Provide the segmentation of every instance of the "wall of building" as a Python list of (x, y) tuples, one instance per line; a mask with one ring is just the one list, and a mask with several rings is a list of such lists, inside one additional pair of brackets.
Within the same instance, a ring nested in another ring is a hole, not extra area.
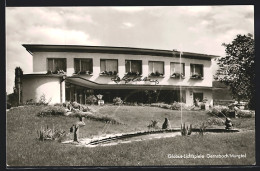
[[(50, 100), (50, 104), (59, 103), (61, 102), (61, 95), (63, 103), (65, 100), (65, 82), (60, 83), (62, 78), (58, 77), (54, 77), (38, 76), (29, 76), (31, 77), (27, 77), (23, 78), (22, 83), (22, 94), (23, 92), (22, 98), (23, 96), (22, 102), (24, 103), (28, 100), (33, 99), (34, 102), (38, 102), (40, 98), (44, 93), (47, 102)], [(61, 90), (62, 88), (62, 92), (61, 94)]]
[(191, 105), (195, 104), (194, 103), (193, 93), (203, 93), (203, 98), (207, 98), (208, 101), (206, 103), (212, 106), (213, 106), (213, 101), (212, 90), (206, 89), (187, 89), (186, 92), (186, 104)]
[[(61, 52), (35, 52), (33, 55), (33, 72), (38, 73), (47, 73), (47, 58), (67, 58), (67, 76), (72, 76), (74, 72), (74, 58), (93, 58), (93, 76), (82, 76), (87, 79), (102, 84), (116, 84), (115, 82), (111, 81), (111, 77), (104, 76), (100, 76), (100, 59), (118, 59), (118, 65), (119, 77), (122, 78), (125, 73), (125, 60), (142, 60), (142, 76), (144, 77), (148, 76), (148, 61), (164, 61), (164, 70), (165, 74), (163, 78), (152, 78), (158, 80), (160, 85), (174, 85), (193, 86), (197, 86), (212, 87), (212, 79), (211, 61), (207, 60), (203, 60), (182, 58), (182, 63), (185, 63), (185, 79), (178, 79), (170, 78), (170, 62), (178, 62), (180, 61), (179, 57), (168, 57), (154, 56), (140, 55), (118, 54), (113, 54), (91, 53), (83, 53)], [(203, 64), (204, 68), (203, 67), (204, 79), (198, 80), (190, 79), (190, 64)], [(142, 82), (136, 82), (132, 84), (153, 84), (155, 83), (146, 82), (140, 81)], [(120, 82), (123, 84), (125, 82)]]

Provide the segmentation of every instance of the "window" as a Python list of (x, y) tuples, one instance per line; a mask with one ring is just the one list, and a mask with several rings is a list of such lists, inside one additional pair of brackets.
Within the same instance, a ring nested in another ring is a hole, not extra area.
[(64, 58), (49, 58), (47, 59), (48, 63), (48, 71), (55, 72), (59, 71), (60, 70), (64, 70), (62, 71), (66, 72), (66, 67), (67, 69), (66, 64), (66, 59)]
[(171, 77), (181, 78), (180, 77), (180, 76), (184, 77), (185, 75), (185, 64), (183, 63), (179, 64), (181, 63), (175, 62), (171, 62), (170, 65), (170, 71)]
[(202, 102), (203, 100), (203, 93), (193, 93), (193, 99), (195, 106), (199, 106), (198, 102)]
[(163, 76), (164, 74), (164, 62), (154, 61), (149, 61), (149, 76)]
[(93, 64), (92, 59), (83, 59), (75, 58), (74, 61), (75, 73), (86, 74), (92, 74), (93, 70)]
[(102, 75), (116, 75), (118, 72), (118, 60), (114, 59), (101, 59), (100, 62), (100, 70)]
[(203, 78), (203, 65), (201, 64), (190, 64), (191, 78), (199, 79)]
[(142, 61), (140, 60), (126, 60), (125, 64), (126, 72), (129, 73), (135, 74), (138, 75), (142, 74)]

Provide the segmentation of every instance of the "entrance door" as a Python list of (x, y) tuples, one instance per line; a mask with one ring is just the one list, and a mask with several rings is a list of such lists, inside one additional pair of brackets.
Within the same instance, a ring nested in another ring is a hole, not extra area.
[(202, 102), (203, 98), (203, 93), (193, 93), (193, 99), (195, 106), (197, 104), (196, 101), (197, 98), (199, 102)]

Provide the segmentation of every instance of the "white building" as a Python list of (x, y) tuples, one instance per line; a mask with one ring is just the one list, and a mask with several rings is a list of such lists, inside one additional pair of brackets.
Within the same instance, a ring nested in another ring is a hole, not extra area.
[[(192, 105), (197, 97), (201, 102), (204, 98), (208, 98), (208, 103), (213, 104), (212, 93), (212, 84), (213, 76), (211, 68), (212, 64), (211, 60), (217, 56), (196, 53), (184, 52), (180, 55), (179, 51), (121, 47), (89, 46), (61, 45), (41, 45), (27, 44), (23, 45), (26, 49), (33, 57), (33, 73), (24, 75), (22, 81), (22, 101), (25, 102), (31, 99), (37, 102), (43, 94), (52, 103), (58, 103), (68, 101), (76, 101), (80, 103), (84, 103), (87, 96), (91, 94), (102, 94), (105, 102), (112, 102), (113, 97), (120, 97), (125, 101), (145, 103), (147, 101), (145, 93), (150, 90), (157, 93), (152, 97), (152, 101), (165, 102), (170, 103), (174, 101), (182, 101), (188, 104)], [(63, 70), (66, 74), (57, 74), (57, 70)]]

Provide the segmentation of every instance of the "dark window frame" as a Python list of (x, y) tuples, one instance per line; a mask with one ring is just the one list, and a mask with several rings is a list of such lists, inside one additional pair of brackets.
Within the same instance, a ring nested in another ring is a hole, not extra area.
[[(175, 73), (171, 73), (172, 70), (171, 69), (172, 64), (175, 64), (180, 65), (180, 62), (170, 62), (170, 75), (173, 76), (171, 75)], [(185, 63), (181, 63), (183, 66), (183, 76), (185, 76)]]
[[(108, 60), (112, 61), (116, 61), (117, 63), (116, 71), (118, 72), (119, 68), (118, 63), (118, 59), (100, 59), (100, 72), (102, 72), (101, 67), (101, 61), (110, 61)], [(107, 69), (104, 70), (107, 71)], [(106, 68), (106, 65), (105, 66)]]
[[(140, 71), (141, 69), (140, 74), (141, 76), (142, 74), (143, 70), (142, 72), (143, 67), (142, 64), (142, 60), (130, 60), (126, 59), (125, 62), (125, 73), (129, 72), (133, 72), (131, 70), (131, 65), (132, 61), (138, 62), (136, 61), (140, 62), (141, 65), (139, 66), (141, 66)], [(129, 66), (130, 71), (126, 71), (126, 65), (127, 61), (130, 62), (130, 68)]]
[(205, 77), (204, 76), (204, 65), (202, 64), (195, 64), (191, 63), (190, 66), (190, 77), (193, 78), (193, 75), (197, 73), (193, 73), (195, 72), (191, 70), (195, 70), (196, 65), (197, 66), (201, 67), (201, 78)]
[[(154, 72), (150, 72), (149, 69), (149, 64), (151, 63), (156, 63), (156, 62), (164, 64), (163, 65), (163, 73), (160, 74), (164, 74), (162, 76), (166, 75), (165, 74), (165, 65), (164, 61), (148, 61), (148, 75), (150, 76), (151, 73), (156, 73)], [(153, 71), (154, 69), (154, 64), (153, 65)]]
[[(56, 69), (54, 69), (55, 65), (55, 60), (65, 60), (63, 61), (64, 63), (64, 68), (59, 70), (63, 70), (65, 73), (67, 70), (67, 58), (55, 58), (51, 57), (53, 58), (47, 58), (47, 66), (46, 64), (47, 71), (57, 72), (56, 71)], [(52, 63), (52, 69), (49, 68), (49, 60), (50, 60), (54, 61)]]
[[(74, 73), (78, 73), (80, 71), (83, 71), (82, 68), (81, 61), (84, 60), (82, 61), (87, 60), (91, 60), (91, 65), (90, 69), (91, 69), (89, 72), (93, 73), (93, 59), (91, 58), (74, 58)], [(77, 59), (79, 62), (79, 71), (78, 71), (76, 71), (76, 63)]]

